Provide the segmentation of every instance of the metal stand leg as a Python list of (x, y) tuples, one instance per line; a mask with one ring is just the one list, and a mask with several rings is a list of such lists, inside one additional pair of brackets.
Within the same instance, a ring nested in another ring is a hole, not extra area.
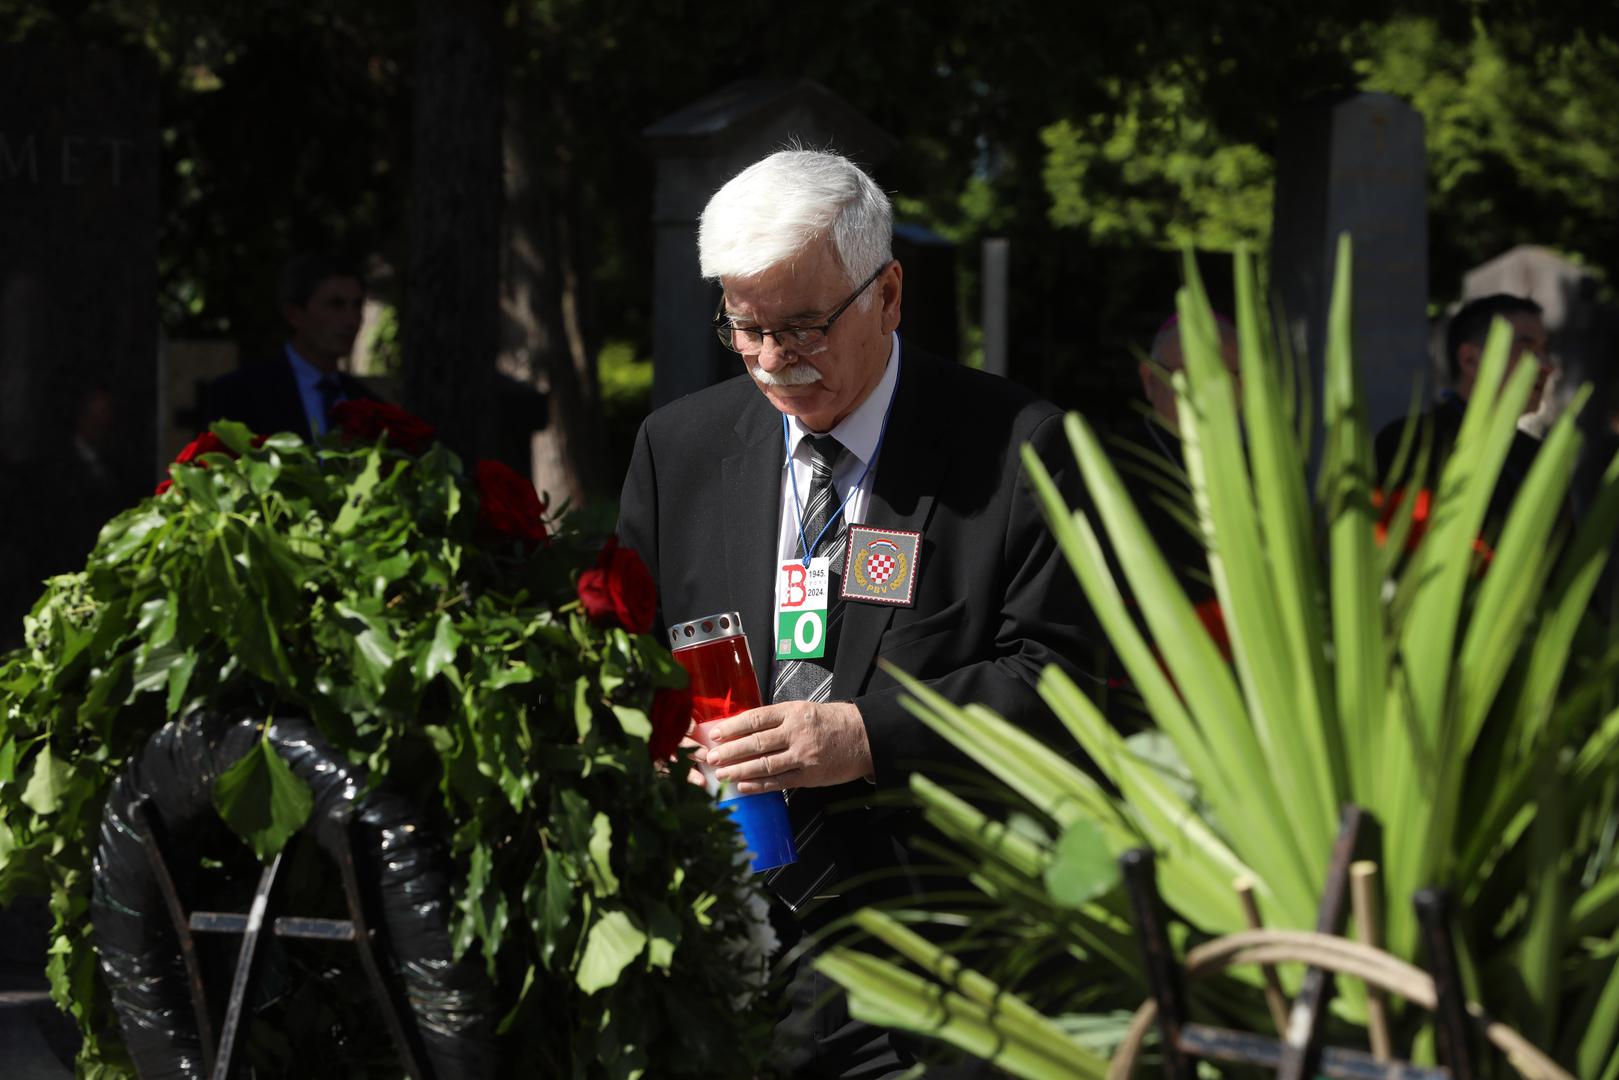
[(211, 1080), (229, 1080), (235, 1069), (242, 1012), (255, 975), (260, 935), (265, 923), (270, 899), (284, 854), (280, 852), (263, 871), (242, 932), (243, 937), (221, 1034), (218, 1053), (211, 1075)]
[(1457, 1080), (1471, 1080), (1476, 1074), (1471, 1025), (1466, 1009), (1466, 998), (1461, 982), (1454, 940), (1452, 936), (1450, 895), (1445, 890), (1429, 888), (1416, 893), (1413, 900), (1427, 955), (1428, 966), (1434, 980), (1436, 996), (1435, 1023), (1440, 1057)]
[(1166, 1074), (1172, 1080), (1191, 1080), (1196, 1074), (1191, 1059), (1183, 1053), (1180, 1043), (1181, 1031), (1186, 1022), (1185, 998), (1180, 970), (1167, 935), (1161, 900), (1156, 887), (1153, 854), (1145, 849), (1133, 849), (1121, 857), (1124, 878), (1151, 991), (1156, 1002)]
[[(1283, 1040), (1282, 1060), (1277, 1072), (1278, 1080), (1301, 1080), (1316, 1073), (1319, 1066), (1319, 1027), (1335, 989), (1332, 973), (1311, 966), (1306, 970), (1290, 1013), (1288, 1027)], [(1374, 846), (1376, 824), (1359, 806), (1347, 805), (1341, 811), (1340, 828), (1327, 874), (1315, 929), (1319, 933), (1337, 935), (1343, 930), (1349, 909), (1350, 868), (1357, 858), (1372, 855), (1365, 848)]]
[(148, 800), (141, 798), (132, 802), (130, 816), (161, 894), (178, 942), (186, 973), (189, 993), (196, 1022), (204, 1068), (211, 1073), (216, 1054), (212, 1021), (191, 926), (180, 900), (172, 877), (162, 856), (162, 847), (156, 832), (161, 826), (150, 812)]
[(353, 928), (355, 945), (363, 968), (410, 1080), (425, 1080), (427, 1074), (425, 1053), (417, 1029), (402, 1020), (409, 1006), (397, 991), (394, 984), (385, 978), (374, 940), (374, 931), (369, 928), (365, 916), (365, 908), (355, 868), (349, 829), (344, 829), (341, 835), (336, 853)]

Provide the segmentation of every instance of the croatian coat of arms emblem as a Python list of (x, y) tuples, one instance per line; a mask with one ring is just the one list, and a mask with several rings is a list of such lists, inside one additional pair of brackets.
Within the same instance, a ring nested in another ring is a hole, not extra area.
[(888, 530), (856, 525), (850, 527), (847, 549), (848, 555), (843, 575), (842, 594), (844, 598), (905, 606), (914, 604), (917, 563), (921, 533), (902, 530)]

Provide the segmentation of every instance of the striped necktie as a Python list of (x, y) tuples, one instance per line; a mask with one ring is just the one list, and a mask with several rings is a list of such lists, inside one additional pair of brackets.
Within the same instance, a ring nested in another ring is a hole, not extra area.
[[(830, 435), (807, 437), (812, 453), (810, 490), (802, 514), (803, 531), (798, 550), (800, 559), (806, 555), (806, 545), (829, 559), (828, 611), (823, 658), (785, 661), (777, 668), (770, 701), (826, 701), (830, 694), (838, 634), (845, 604), (839, 599), (843, 556), (846, 547), (847, 523), (839, 516), (830, 528), (826, 527), (843, 505), (832, 482), (832, 472), (845, 448)], [(840, 877), (832, 843), (823, 832), (825, 792), (833, 789), (805, 789), (787, 792), (790, 818), (799, 860), (767, 874), (766, 886), (796, 912)]]
[(845, 448), (831, 435), (806, 437), (812, 455), (809, 491), (802, 512), (802, 531), (798, 552), (800, 559), (816, 554), (828, 557), (831, 570), (828, 593), (829, 603), (823, 658), (785, 661), (777, 668), (770, 701), (826, 701), (830, 693), (837, 637), (842, 605), (839, 600), (842, 559), (846, 544), (846, 523), (839, 517), (829, 529), (828, 524), (841, 509), (842, 502), (832, 481), (832, 474)]

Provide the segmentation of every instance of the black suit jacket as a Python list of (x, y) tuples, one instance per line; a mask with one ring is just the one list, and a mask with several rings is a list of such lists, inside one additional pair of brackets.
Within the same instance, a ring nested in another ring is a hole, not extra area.
[[(218, 378), (207, 387), (203, 399), (204, 429), (221, 418), (240, 422), (256, 433), (267, 435), (283, 431), (299, 434), (306, 442), (312, 441), (312, 435), (291, 363), (282, 351), (267, 359), (247, 364)], [(337, 378), (345, 399), (375, 399), (375, 395), (353, 376), (339, 372)]]
[[(919, 531), (923, 536), (914, 608), (848, 601), (837, 646), (831, 700), (855, 702), (865, 720), (878, 789), (861, 780), (817, 795), (817, 801), (857, 808), (834, 817), (843, 873), (886, 868), (905, 858), (890, 842), (892, 829), (872, 830), (878, 791), (904, 788), (912, 771), (962, 764), (951, 748), (901, 706), (899, 686), (875, 664), (883, 657), (960, 704), (979, 702), (1069, 751), (1073, 748), (1034, 689), (1041, 671), (1052, 662), (1073, 670), (1094, 644), (1091, 613), (1046, 527), (1022, 471), (1019, 447), (1032, 442), (1072, 502), (1077, 502), (1076, 468), (1064, 438), (1059, 410), (1004, 379), (939, 361), (906, 348), (864, 525)], [(659, 586), (659, 626), (729, 610), (739, 611), (752, 643), (762, 694), (766, 701), (784, 452), (780, 415), (745, 375), (663, 407), (641, 427), (621, 498), (620, 542), (641, 552)]]
[[(1412, 482), (1411, 472), (1424, 437), (1431, 439), (1426, 471), (1414, 481), (1419, 488), (1437, 490), (1446, 463), (1453, 452), (1465, 415), (1466, 401), (1455, 394), (1446, 394), (1427, 412), (1420, 416), (1405, 465), (1405, 475), (1391, 476), (1409, 418), (1401, 418), (1388, 424), (1377, 434), (1374, 444), (1374, 457), (1378, 480), (1386, 490), (1403, 488)], [(1487, 521), (1499, 523), (1505, 516), (1532, 466), (1541, 444), (1538, 440), (1518, 430), (1514, 435), (1489, 505)]]

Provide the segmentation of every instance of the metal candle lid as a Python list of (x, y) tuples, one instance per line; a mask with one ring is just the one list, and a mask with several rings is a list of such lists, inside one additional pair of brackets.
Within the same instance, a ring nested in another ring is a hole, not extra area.
[(725, 612), (673, 625), (669, 629), (671, 650), (678, 650), (718, 640), (741, 636), (743, 632), (740, 616), (738, 612)]

